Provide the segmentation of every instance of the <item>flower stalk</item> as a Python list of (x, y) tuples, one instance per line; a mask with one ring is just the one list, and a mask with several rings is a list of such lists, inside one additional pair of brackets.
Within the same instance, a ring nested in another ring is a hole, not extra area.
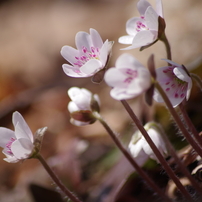
[(52, 179), (57, 185), (66, 196), (74, 202), (83, 202), (80, 200), (68, 189), (64, 185), (58, 178), (53, 171), (46, 162), (43, 157), (39, 154), (36, 154), (38, 155), (34, 157), (39, 160)]
[(200, 137), (198, 132), (193, 124), (184, 108), (183, 104), (181, 103), (178, 107), (182, 115), (186, 125), (190, 131), (192, 135), (193, 139), (194, 137), (197, 142), (198, 140), (198, 143), (201, 147), (202, 145), (202, 138)]
[(162, 191), (149, 177), (143, 170), (136, 162), (129, 152), (125, 149), (120, 141), (117, 137), (116, 135), (105, 121), (98, 112), (94, 112), (94, 117), (101, 123), (108, 133), (115, 143), (116, 145), (127, 159), (139, 174), (148, 184), (150, 187), (164, 199), (164, 201), (169, 202), (173, 201), (165, 195)]
[(121, 100), (122, 103), (128, 113), (136, 125), (139, 130), (142, 134), (152, 149), (154, 153), (158, 159), (161, 164), (162, 165), (169, 176), (174, 182), (180, 191), (184, 196), (186, 198), (190, 200), (191, 201), (193, 201), (192, 197), (182, 184), (179, 179), (175, 174), (173, 170), (170, 167), (167, 162), (159, 151), (158, 149), (151, 139), (147, 132), (143, 126), (140, 121), (135, 114), (126, 101), (127, 100)]
[[(169, 42), (165, 34), (166, 33), (162, 34), (160, 39), (164, 44), (166, 48), (167, 58), (167, 59), (172, 60), (171, 49)], [(168, 61), (168, 65), (171, 65), (169, 63)]]

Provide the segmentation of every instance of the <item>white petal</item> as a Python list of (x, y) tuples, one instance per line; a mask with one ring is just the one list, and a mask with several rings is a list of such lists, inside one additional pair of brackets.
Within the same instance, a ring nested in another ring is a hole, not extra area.
[(182, 67), (182, 66), (168, 59), (161, 59), (163, 60), (175, 67)]
[(11, 150), (14, 156), (19, 159), (25, 159), (29, 157), (32, 152), (33, 148), (34, 147), (32, 142), (31, 141), (27, 139), (22, 138), (20, 139), (19, 139), (13, 142), (11, 146)]
[(91, 76), (95, 73), (102, 68), (102, 64), (100, 60), (96, 59), (92, 59), (87, 62), (80, 68), (81, 72), (87, 75)]
[(151, 83), (151, 77), (149, 72), (146, 68), (142, 68), (142, 69), (138, 71), (138, 75), (137, 78), (133, 79), (133, 81), (128, 85), (127, 89), (127, 93), (136, 95), (136, 96), (142, 93), (150, 87)]
[(149, 29), (158, 31), (158, 16), (156, 12), (152, 7), (148, 7), (147, 11), (146, 9), (145, 17), (146, 23), (149, 28)]
[(63, 64), (62, 66), (63, 70), (65, 73), (67, 75), (71, 77), (78, 78), (85, 77), (89, 77), (89, 75), (87, 75), (82, 72), (81, 72), (79, 68), (75, 67), (72, 66), (67, 64)]
[(118, 42), (122, 44), (132, 44), (134, 36), (133, 36), (125, 35), (127, 36), (123, 36), (118, 39)]
[[(174, 96), (176, 89), (172, 89), (172, 87), (169, 92), (166, 92), (167, 96), (169, 99), (173, 107), (177, 107), (185, 98), (185, 96), (181, 97), (179, 96), (178, 98), (174, 97)], [(161, 96), (157, 90), (155, 90), (153, 97), (154, 100), (158, 102), (164, 102), (164, 101)]]
[(148, 2), (144, 0), (140, 0), (139, 2), (138, 0), (137, 7), (137, 8), (141, 16), (143, 16), (145, 14), (146, 10), (149, 6), (150, 6), (152, 5)]
[(81, 51), (83, 48), (84, 47), (88, 49), (88, 51), (90, 51), (90, 47), (91, 48), (93, 44), (92, 43), (91, 38), (89, 34), (85, 32), (79, 32), (76, 34), (75, 41), (77, 49)]
[[(167, 153), (166, 145), (165, 144), (161, 136), (157, 131), (152, 128), (151, 128), (147, 131), (149, 135), (153, 142), (161, 153), (163, 155)], [(153, 151), (145, 139), (143, 137), (144, 142), (143, 145), (143, 149), (147, 155), (151, 158), (155, 160), (157, 160), (157, 159)]]
[(124, 88), (113, 88), (110, 92), (111, 97), (112, 97), (117, 100), (121, 100), (134, 98), (134, 97), (133, 93), (131, 96), (131, 94), (127, 94), (126, 89)]
[(3, 159), (5, 161), (9, 163), (16, 163), (20, 160), (18, 159), (14, 156), (5, 155), (7, 156), (7, 157)]
[(110, 70), (109, 68), (105, 74), (105, 78), (104, 76), (105, 81), (109, 86), (114, 87), (118, 87), (123, 88), (127, 85), (124, 82), (124, 81), (127, 77), (119, 70), (116, 68), (110, 68)]
[(125, 53), (120, 56), (119, 57), (117, 60), (115, 66), (116, 64), (116, 68), (121, 69), (121, 68), (125, 68), (134, 70), (140, 67), (144, 67), (143, 68), (145, 67), (134, 57), (130, 54)]
[(136, 31), (137, 25), (137, 21), (140, 21), (144, 23), (146, 21), (144, 20), (139, 17), (134, 17), (130, 19), (129, 19), (126, 24), (126, 31), (129, 35), (134, 36), (137, 34), (137, 29)]
[(70, 120), (71, 124), (75, 125), (76, 126), (82, 126), (89, 125), (89, 122), (84, 122), (78, 121), (72, 118)]
[(163, 10), (162, 1), (160, 0), (156, 0), (156, 10), (157, 14), (163, 18)]
[[(84, 91), (84, 89), (76, 88), (78, 87), (73, 87), (68, 90), (68, 94), (71, 99), (77, 106), (80, 110), (90, 110), (90, 102), (92, 94), (92, 93), (85, 89), (87, 91)], [(77, 109), (75, 107), (73, 108), (72, 106), (72, 110), (73, 110)], [(90, 93), (87, 93), (88, 92)]]
[(61, 54), (67, 61), (73, 65), (77, 62), (77, 59), (74, 57), (78, 57), (80, 53), (79, 52), (79, 51), (69, 46), (63, 46), (60, 53), (61, 53)]
[(102, 47), (103, 43), (102, 39), (100, 35), (96, 30), (91, 28), (90, 31), (90, 35), (92, 40), (93, 46), (93, 47), (101, 49), (100, 48)]
[(157, 32), (153, 31), (145, 30), (138, 32), (133, 39), (132, 46), (130, 46), (126, 48), (122, 49), (123, 50), (128, 50), (144, 46), (148, 45), (153, 42), (157, 39)]
[(188, 86), (187, 90), (186, 99), (188, 100), (190, 96), (192, 85), (192, 81), (191, 77), (189, 83), (188, 81)]
[(0, 147), (4, 148), (6, 145), (11, 139), (11, 138), (15, 138), (15, 134), (14, 131), (11, 130), (3, 127), (0, 127)]
[(12, 118), (13, 124), (15, 128), (15, 135), (17, 139), (22, 138), (27, 138), (31, 140), (33, 143), (33, 135), (29, 127), (20, 113), (16, 111), (15, 113), (14, 111)]
[(100, 50), (100, 54), (99, 57), (103, 67), (105, 67), (109, 52), (109, 45), (110, 41), (109, 43), (107, 39)]
[(190, 81), (190, 77), (186, 72), (184, 69), (177, 67), (176, 66), (173, 70), (173, 72), (179, 79), (183, 81), (188, 82)]
[(71, 102), (73, 101), (69, 102), (68, 107), (67, 107), (69, 112), (72, 113), (78, 111), (80, 111), (79, 107), (73, 102)]

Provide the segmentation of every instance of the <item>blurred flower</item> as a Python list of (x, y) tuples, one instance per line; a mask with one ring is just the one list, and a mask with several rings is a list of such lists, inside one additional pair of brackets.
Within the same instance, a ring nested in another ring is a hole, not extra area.
[[(185, 98), (188, 100), (191, 91), (192, 85), (192, 80), (188, 73), (186, 69), (183, 65), (180, 65), (169, 60), (164, 60), (166, 61), (173, 66), (169, 66), (161, 67), (156, 69), (157, 77), (156, 79), (164, 90), (173, 106), (174, 107), (178, 106)], [(153, 98), (158, 102), (164, 102), (161, 96), (157, 90), (155, 88), (155, 90)]]
[[(126, 31), (128, 35), (120, 37), (118, 41), (122, 44), (130, 44), (132, 45), (123, 50), (127, 50), (145, 46), (147, 46), (154, 43), (158, 40), (158, 35), (163, 33), (162, 32), (166, 28), (164, 27), (166, 25), (162, 25), (163, 27), (160, 30), (159, 24), (159, 16), (163, 17), (162, 12), (162, 4), (161, 0), (157, 0), (156, 7), (156, 12), (152, 7), (150, 3), (149, 3), (145, 0), (140, 0), (137, 4), (137, 8), (140, 14), (140, 17), (134, 17), (128, 20), (126, 24)], [(162, 33), (159, 33), (159, 29), (160, 31)]]
[[(134, 135), (133, 135), (129, 144), (129, 149), (132, 155), (140, 166), (144, 165), (145, 162), (150, 158), (154, 160), (158, 161), (158, 160), (156, 156), (153, 152), (151, 148), (144, 137), (141, 133), (140, 131), (136, 131)], [(162, 155), (166, 156), (168, 152), (165, 144), (161, 135), (161, 130), (158, 125), (154, 122), (148, 122), (144, 127), (150, 137), (154, 143), (161, 153)]]
[(118, 100), (129, 99), (135, 97), (139, 95), (149, 88), (151, 84), (151, 79), (149, 71), (131, 55), (129, 54), (122, 54), (117, 60), (114, 68), (111, 68), (106, 72), (105, 76), (105, 80), (107, 84), (113, 88), (110, 93), (113, 98)]
[(71, 64), (63, 64), (62, 66), (64, 71), (68, 76), (73, 77), (89, 77), (93, 75), (101, 70), (106, 67), (111, 52), (112, 46), (113, 43), (106, 40), (103, 44), (103, 42), (98, 32), (94, 29), (90, 29), (90, 34), (89, 34), (85, 32), (78, 32), (76, 35), (75, 39), (77, 50), (69, 46), (63, 46), (61, 50), (61, 55)]
[(4, 160), (10, 163), (15, 163), (21, 160), (27, 159), (27, 158), (31, 157), (32, 154), (34, 149), (34, 140), (33, 135), (29, 127), (19, 112), (15, 112), (13, 113), (13, 117), (12, 119), (15, 130), (13, 131), (9, 129), (2, 127), (0, 127), (0, 147), (4, 148), (2, 152), (6, 155), (6, 159), (5, 157)]
[(77, 87), (73, 87), (68, 90), (68, 94), (71, 100), (68, 105), (68, 109), (70, 113), (72, 118), (71, 118), (70, 122), (75, 125), (80, 126), (91, 124), (95, 122), (97, 120), (96, 119), (93, 115), (93, 111), (95, 111), (99, 112), (99, 108), (100, 102), (98, 95), (94, 94), (94, 95), (89, 91), (87, 89), (81, 88), (81, 89)]

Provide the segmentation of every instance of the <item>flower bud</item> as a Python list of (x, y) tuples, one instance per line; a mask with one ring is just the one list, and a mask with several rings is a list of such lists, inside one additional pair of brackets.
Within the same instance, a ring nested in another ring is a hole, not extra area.
[[(129, 149), (132, 155), (137, 161), (140, 165), (144, 165), (145, 162), (150, 158), (154, 160), (158, 161), (157, 157), (156, 156), (144, 137), (140, 132), (141, 131), (136, 131), (131, 140), (129, 144)], [(162, 137), (162, 131), (158, 124), (157, 124), (154, 122), (148, 122), (144, 127), (150, 137), (163, 156), (166, 156), (168, 152), (167, 151), (166, 145)]]
[(93, 115), (93, 113), (94, 111), (99, 112), (99, 109), (100, 103), (98, 95), (92, 93), (86, 89), (82, 88), (81, 89), (77, 87), (73, 87), (68, 90), (68, 94), (71, 100), (68, 105), (68, 109), (71, 115), (71, 119), (70, 122), (75, 125), (80, 126), (91, 124), (95, 122), (97, 120), (96, 119)]

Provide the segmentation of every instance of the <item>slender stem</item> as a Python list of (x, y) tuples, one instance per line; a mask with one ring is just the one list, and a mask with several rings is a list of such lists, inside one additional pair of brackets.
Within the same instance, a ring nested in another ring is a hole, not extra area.
[(201, 78), (197, 75), (193, 73), (190, 73), (191, 78), (192, 78), (197, 82), (198, 86), (202, 92), (202, 82)]
[(121, 100), (122, 103), (126, 110), (127, 111), (134, 122), (139, 130), (142, 134), (158, 159), (161, 164), (164, 168), (167, 173), (174, 182), (180, 191), (184, 196), (184, 197), (189, 199), (190, 201), (194, 201), (193, 200), (189, 193), (182, 184), (179, 179), (175, 174), (173, 170), (170, 167), (168, 163), (164, 158), (154, 143), (151, 139), (147, 132), (133, 111), (125, 100)]
[(180, 159), (176, 153), (176, 152), (173, 146), (170, 142), (168, 138), (164, 132), (164, 131), (161, 130), (161, 132), (163, 139), (170, 154), (174, 159), (175, 160), (175, 164), (180, 168), (182, 173), (188, 178), (192, 185), (198, 192), (198, 193), (202, 193), (202, 189), (197, 182), (192, 176), (188, 170), (185, 165)]
[(41, 163), (44, 167), (45, 169), (48, 173), (52, 179), (62, 191), (62, 192), (74, 202), (83, 202), (77, 198), (72, 192), (67, 189), (64, 185), (58, 178), (53, 171), (46, 162), (43, 157), (39, 154), (36, 157)]
[(172, 105), (170, 101), (164, 91), (161, 87), (157, 81), (155, 81), (155, 86), (161, 95), (168, 108), (170, 112), (177, 124), (179, 128), (185, 137), (186, 139), (198, 154), (202, 157), (202, 149), (195, 141), (190, 135), (189, 133), (184, 126), (178, 115)]
[(187, 113), (184, 108), (183, 104), (182, 103), (177, 107), (179, 108), (181, 113), (183, 116), (185, 122), (187, 126), (191, 132), (195, 139), (196, 140), (197, 140), (201, 147), (202, 145), (202, 138), (200, 137), (198, 132), (194, 126), (192, 122), (187, 114)]
[(164, 33), (161, 38), (160, 40), (165, 44), (167, 56), (167, 59), (172, 60), (171, 51), (170, 45), (168, 40), (165, 34), (166, 33)]
[(149, 177), (143, 170), (136, 162), (134, 158), (131, 155), (123, 146), (119, 139), (118, 139), (116, 134), (113, 132), (109, 126), (104, 120), (99, 113), (95, 112), (94, 111), (94, 116), (97, 120), (101, 121), (100, 122), (106, 130), (111, 137), (115, 143), (116, 145), (127, 159), (139, 174), (148, 184), (152, 189), (156, 192), (167, 202), (171, 202), (172, 200), (167, 197), (162, 191)]

